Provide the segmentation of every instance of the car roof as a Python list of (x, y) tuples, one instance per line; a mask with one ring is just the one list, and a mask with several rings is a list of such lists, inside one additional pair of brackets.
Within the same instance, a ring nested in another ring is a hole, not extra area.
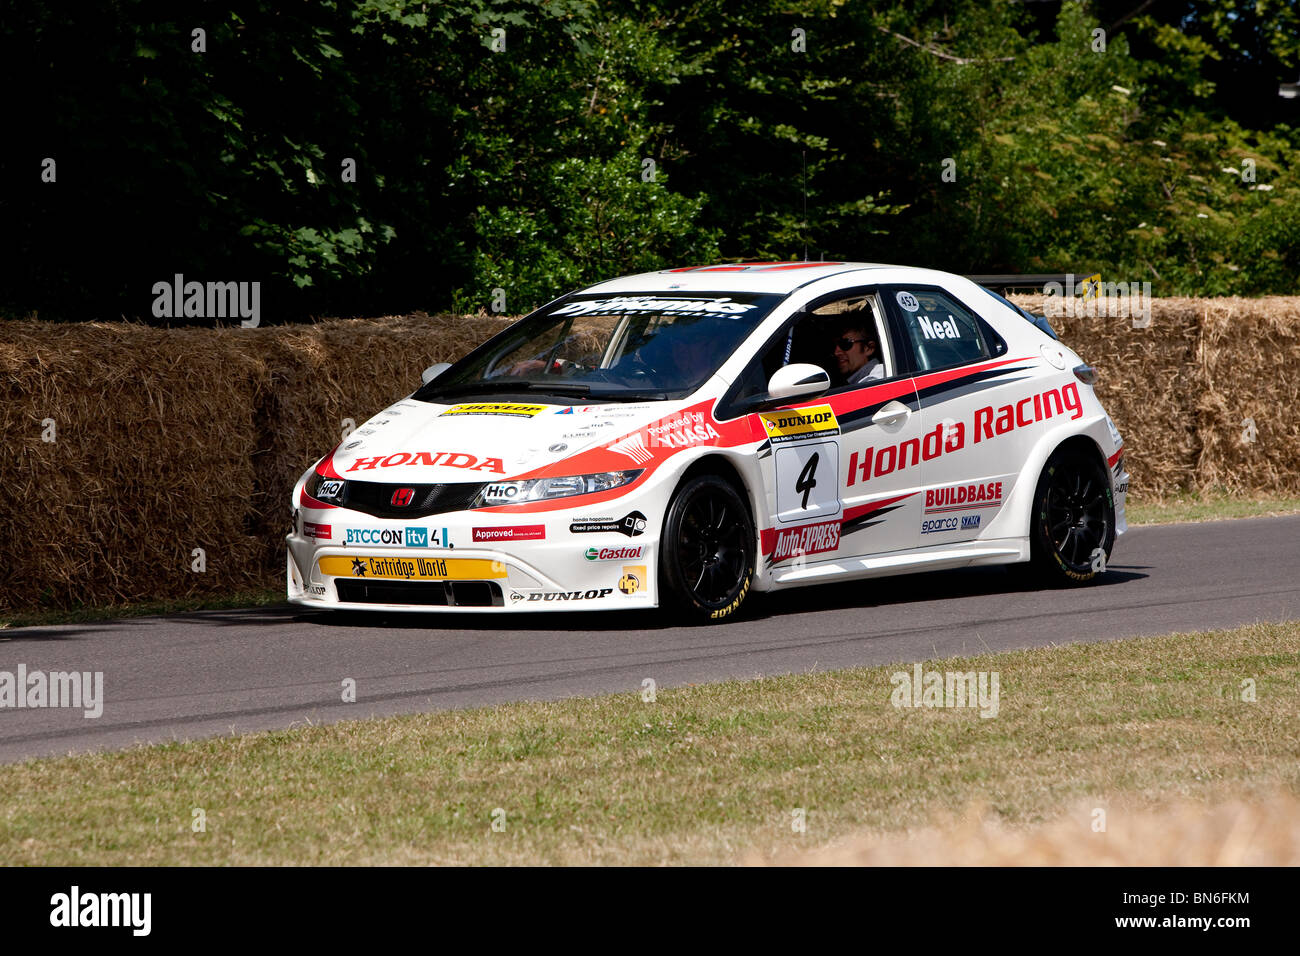
[(621, 277), (601, 282), (581, 290), (582, 294), (597, 294), (672, 291), (693, 292), (746, 292), (787, 294), (809, 283), (826, 278), (861, 273), (864, 281), (868, 281), (866, 273), (883, 270), (892, 273), (889, 281), (933, 282), (958, 278), (951, 274), (932, 270), (876, 263), (844, 262), (747, 262), (676, 268)]

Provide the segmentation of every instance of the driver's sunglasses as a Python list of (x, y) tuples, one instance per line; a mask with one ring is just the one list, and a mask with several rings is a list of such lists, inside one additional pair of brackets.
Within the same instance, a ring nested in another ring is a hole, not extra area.
[(870, 340), (865, 339), (858, 339), (840, 338), (833, 344), (841, 351), (848, 352), (854, 344), (864, 343)]

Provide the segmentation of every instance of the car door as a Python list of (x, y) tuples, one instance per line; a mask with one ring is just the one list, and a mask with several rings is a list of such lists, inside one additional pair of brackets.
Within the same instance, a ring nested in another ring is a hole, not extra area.
[[(765, 404), (747, 414), (753, 436), (760, 441), (757, 454), (772, 522), (763, 531), (763, 551), (770, 566), (799, 565), (841, 557), (863, 556), (916, 547), (916, 522), (903, 517), (904, 501), (916, 494), (917, 471), (898, 463), (898, 444), (906, 445), (910, 455), (920, 428), (914, 389), (908, 376), (895, 374), (892, 340), (881, 341), (886, 378), (855, 385), (840, 385), (817, 397), (780, 404)], [(813, 301), (775, 335), (737, 381), (730, 399), (740, 407), (764, 396), (769, 376), (786, 363), (806, 362), (826, 368), (832, 355), (826, 329), (834, 327), (836, 304), (865, 299), (880, 308), (873, 288), (838, 292)], [(884, 323), (877, 320), (882, 336), (890, 335)]]
[(881, 378), (853, 384), (842, 384), (830, 390), (827, 397), (838, 415), (843, 463), (840, 492), (842, 515), (841, 556), (865, 558), (917, 548), (919, 541), (917, 517), (920, 477), (921, 420), (917, 412), (916, 393), (893, 326), (887, 321), (879, 289), (871, 288), (871, 298), (884, 373)]
[(1023, 462), (1041, 430), (1032, 411), (1032, 391), (1027, 364), (1009, 360), (1004, 342), (980, 315), (948, 289), (932, 285), (898, 285), (883, 290), (913, 371), (919, 408), (919, 425), (923, 433), (919, 533), (922, 546), (956, 543), (978, 538), (1001, 510)]

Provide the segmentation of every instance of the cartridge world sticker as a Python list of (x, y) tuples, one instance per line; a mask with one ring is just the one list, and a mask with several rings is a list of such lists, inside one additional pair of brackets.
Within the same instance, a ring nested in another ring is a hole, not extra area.
[(323, 556), (318, 563), (320, 573), (327, 576), (389, 580), (481, 580), (506, 578), (507, 572), (504, 563), (487, 559), (362, 556)]
[(455, 415), (484, 415), (532, 418), (545, 410), (548, 406), (513, 403), (473, 403), (456, 405), (442, 412), (440, 417)]
[(778, 444), (812, 438), (839, 435), (840, 429), (835, 415), (829, 403), (806, 408), (760, 414), (766, 434), (773, 444)]

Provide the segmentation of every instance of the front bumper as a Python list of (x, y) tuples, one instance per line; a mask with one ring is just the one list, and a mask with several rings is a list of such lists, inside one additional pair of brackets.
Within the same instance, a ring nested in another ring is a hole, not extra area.
[[(617, 533), (572, 533), (570, 514), (516, 516), (448, 514), (422, 520), (439, 524), (438, 528), (416, 526), (410, 521), (388, 521), (338, 508), (327, 512), (302, 509), (296, 517), (294, 530), (287, 537), (287, 596), (291, 603), (317, 608), (414, 612), (505, 613), (599, 609), (643, 609), (657, 607), (657, 528), (650, 525), (634, 537)], [(529, 537), (518, 540), (474, 540), (515, 536), (525, 526)], [(411, 530), (419, 532), (413, 539), (431, 546), (411, 547)]]

